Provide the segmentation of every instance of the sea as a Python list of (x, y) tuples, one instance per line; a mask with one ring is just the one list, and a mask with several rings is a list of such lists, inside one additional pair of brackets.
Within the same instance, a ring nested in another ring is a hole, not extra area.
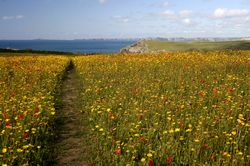
[(0, 48), (17, 49), (28, 49), (46, 51), (57, 51), (64, 52), (83, 53), (89, 54), (94, 53), (115, 53), (119, 52), (122, 48), (126, 47), (136, 42), (136, 40), (130, 39), (91, 39), (87, 40), (0, 40)]

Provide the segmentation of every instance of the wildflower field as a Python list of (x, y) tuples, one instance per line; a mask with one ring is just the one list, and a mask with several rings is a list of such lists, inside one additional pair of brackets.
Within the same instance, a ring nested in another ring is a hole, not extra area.
[(49, 125), (53, 122), (53, 117), (55, 113), (55, 100), (54, 95), (59, 85), (65, 69), (69, 62), (68, 57), (52, 56), (37, 56), (7, 56), (0, 57), (0, 165), (4, 166), (11, 165), (33, 165), (45, 163), (47, 161), (42, 159), (48, 155), (48, 141), (52, 136), (51, 130)]
[(72, 61), (81, 84), (81, 106), (78, 111), (82, 112), (83, 119), (87, 119), (88, 129), (89, 159), (92, 165), (136, 165), (140, 166), (167, 165), (250, 165), (250, 105), (249, 101), (250, 63), (250, 51), (211, 51), (209, 52), (186, 52), (164, 53), (99, 55), (69, 57), (65, 56), (40, 56), (36, 55), (22, 56), (11, 55), (7, 56), (0, 56), (0, 165), (4, 166), (13, 165), (48, 165), (46, 158), (50, 155), (50, 139), (54, 137), (53, 128), (55, 121), (55, 115), (61, 110), (56, 108), (57, 91), (60, 91), (62, 79), (66, 73), (67, 68)]
[(250, 165), (250, 137), (249, 133), (250, 125), (249, 85), (250, 81), (249, 64), (250, 52), (242, 51), (222, 51), (220, 52), (191, 52), (136, 55), (103, 55), (83, 57), (75, 57), (74, 62), (83, 86), (82, 94), (83, 110), (88, 116), (92, 137), (94, 165), (98, 164), (119, 165), (200, 165), (206, 164), (211, 165)]

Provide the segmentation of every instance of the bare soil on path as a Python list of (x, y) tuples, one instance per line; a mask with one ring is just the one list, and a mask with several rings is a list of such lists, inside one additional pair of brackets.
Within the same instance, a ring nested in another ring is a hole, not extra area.
[(58, 118), (56, 123), (58, 132), (57, 139), (55, 143), (55, 154), (56, 165), (65, 166), (83, 166), (88, 165), (86, 158), (87, 148), (84, 142), (86, 138), (86, 122), (83, 118), (83, 113), (81, 113), (80, 86), (80, 84), (75, 70), (72, 64), (67, 72), (64, 80), (63, 80), (61, 96), (62, 100), (62, 105), (60, 110), (58, 110)]

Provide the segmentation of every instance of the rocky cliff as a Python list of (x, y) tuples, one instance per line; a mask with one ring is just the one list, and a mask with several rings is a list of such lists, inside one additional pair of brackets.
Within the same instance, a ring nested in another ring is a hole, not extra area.
[(144, 41), (146, 40), (141, 40), (137, 42), (136, 43), (129, 46), (121, 49), (120, 52), (121, 53), (145, 53), (149, 52), (149, 50), (147, 46)]

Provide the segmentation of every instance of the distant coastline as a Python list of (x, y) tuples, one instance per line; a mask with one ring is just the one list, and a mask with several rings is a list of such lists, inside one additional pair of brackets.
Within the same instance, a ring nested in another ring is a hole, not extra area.
[(33, 53), (56, 54), (84, 54), (88, 55), (97, 54), (102, 54), (109, 53), (107, 54), (120, 53), (138, 53), (161, 52), (188, 51), (192, 51), (196, 50), (200, 51), (217, 50), (230, 49), (234, 50), (241, 49), (246, 50), (250, 50), (250, 37), (238, 38), (188, 38), (162, 38), (158, 38), (136, 39), (85, 39), (63, 40), (45, 39), (21, 40), (0, 40), (0, 52), (27, 53)]

